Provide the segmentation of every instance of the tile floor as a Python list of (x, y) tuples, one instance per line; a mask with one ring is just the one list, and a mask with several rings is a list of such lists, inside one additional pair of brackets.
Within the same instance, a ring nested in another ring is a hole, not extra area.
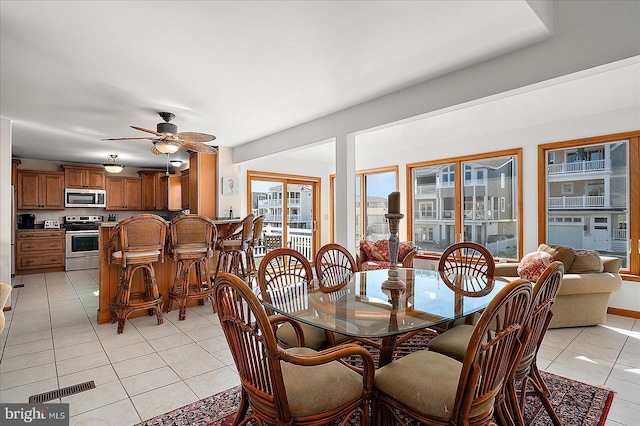
[[(5, 312), (8, 324), (0, 337), (0, 402), (27, 402), (30, 395), (93, 380), (97, 388), (60, 399), (70, 405), (71, 425), (131, 425), (239, 384), (235, 368), (222, 331), (210, 305), (189, 308), (186, 321), (177, 321), (177, 310), (165, 315), (165, 323), (158, 327), (154, 317), (139, 317), (127, 322), (124, 333), (118, 336), (115, 324), (97, 325), (96, 320), (98, 270), (89, 270), (19, 276), (13, 279), (13, 284), (24, 284), (24, 288), (14, 288), (12, 295), (12, 311)], [(616, 393), (606, 426), (637, 425), (640, 417), (640, 320), (610, 315), (605, 326), (550, 330), (539, 353), (539, 366), (546, 371), (613, 389)]]

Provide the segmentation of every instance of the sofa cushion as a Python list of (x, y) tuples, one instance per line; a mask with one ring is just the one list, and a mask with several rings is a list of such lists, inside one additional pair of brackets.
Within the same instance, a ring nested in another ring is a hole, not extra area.
[(414, 248), (413, 242), (411, 241), (404, 241), (399, 243), (398, 257), (398, 261), (401, 262)]
[(573, 248), (569, 247), (554, 245), (540, 244), (537, 251), (549, 253), (552, 256), (554, 260), (562, 262), (564, 266), (565, 272), (569, 270), (574, 260), (575, 255), (575, 251)]
[(599, 273), (603, 272), (603, 263), (598, 253), (594, 251), (584, 250), (578, 250), (575, 254), (574, 260), (568, 272), (569, 273), (583, 274), (588, 273)]
[(525, 255), (521, 260), (517, 269), (517, 272), (520, 278), (528, 280), (533, 282), (537, 281), (544, 271), (555, 259), (548, 253), (541, 251), (537, 251)]

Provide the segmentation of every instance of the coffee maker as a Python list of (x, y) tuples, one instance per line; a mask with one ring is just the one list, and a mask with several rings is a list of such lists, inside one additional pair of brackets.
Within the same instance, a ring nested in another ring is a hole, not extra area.
[(35, 215), (33, 214), (19, 214), (17, 217), (17, 225), (18, 229), (34, 229), (35, 227)]

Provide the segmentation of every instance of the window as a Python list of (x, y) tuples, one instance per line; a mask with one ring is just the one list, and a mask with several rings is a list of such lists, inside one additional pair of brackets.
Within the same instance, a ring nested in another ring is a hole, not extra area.
[[(460, 240), (477, 242), (487, 247), (495, 257), (517, 259), (521, 240), (522, 230), (520, 221), (521, 213), (518, 208), (521, 184), (520, 167), (521, 150), (507, 151), (431, 162), (411, 164), (407, 165), (407, 176), (411, 176), (412, 196), (409, 222), (411, 237), (421, 251), (441, 253), (446, 247)], [(463, 176), (460, 180), (455, 179), (457, 175)], [(429, 233), (423, 231), (429, 229)]]
[[(389, 238), (388, 225), (384, 216), (387, 212), (388, 195), (392, 192), (397, 191), (398, 171), (397, 165), (371, 170), (357, 171), (355, 178), (355, 210), (356, 239), (357, 245), (362, 238), (372, 241), (380, 239)], [(332, 175), (330, 179), (331, 202), (330, 219), (333, 230), (334, 219), (335, 175)], [(333, 231), (330, 236), (333, 240)]]
[[(547, 159), (546, 164), (541, 164), (539, 177), (541, 190), (539, 208), (542, 222), (539, 226), (539, 242), (569, 246), (577, 249), (594, 250), (605, 256), (613, 256), (621, 259), (623, 271), (635, 275), (640, 274), (640, 255), (637, 248), (640, 243), (640, 223), (633, 222), (632, 218), (640, 218), (640, 197), (634, 194), (640, 193), (640, 169), (637, 165), (640, 158), (640, 132), (632, 132), (624, 134), (614, 135), (540, 145), (540, 158)], [(550, 158), (565, 159), (565, 163), (556, 162), (551, 165)]]

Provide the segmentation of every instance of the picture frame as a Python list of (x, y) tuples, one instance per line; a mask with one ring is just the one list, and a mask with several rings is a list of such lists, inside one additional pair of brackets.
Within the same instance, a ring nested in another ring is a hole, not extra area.
[(221, 191), (223, 195), (229, 195), (238, 194), (239, 189), (238, 188), (238, 177), (223, 176), (221, 185), (222, 191)]

